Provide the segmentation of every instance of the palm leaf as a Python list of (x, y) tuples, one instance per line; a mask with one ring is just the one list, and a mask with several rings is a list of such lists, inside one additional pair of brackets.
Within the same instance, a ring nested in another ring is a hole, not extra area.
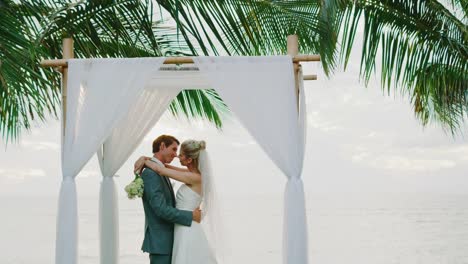
[[(357, 0), (303, 1), (248, 1), (161, 0), (156, 1), (169, 12), (176, 22), (182, 35), (188, 43), (196, 43), (201, 47), (198, 51), (191, 46), (192, 52), (207, 55), (227, 54), (244, 55), (283, 54), (287, 51), (285, 37), (290, 34), (298, 34), (302, 53), (319, 53), (322, 58), (322, 64), (327, 74), (333, 70), (337, 64), (336, 55), (340, 54), (340, 62), (347, 66), (358, 27), (364, 24), (364, 35), (361, 62), (361, 74), (366, 84), (377, 69), (381, 69), (382, 87), (390, 92), (391, 87), (408, 95), (415, 108), (416, 115), (424, 125), (431, 121), (438, 122), (453, 132), (462, 125), (467, 115), (466, 109), (467, 51), (467, 1), (451, 0), (443, 5), (435, 0)], [(382, 53), (382, 65), (374, 65), (378, 53)], [(440, 77), (442, 73), (449, 73), (450, 79), (443, 78), (444, 82), (434, 80)], [(340, 46), (337, 42), (338, 36), (342, 39)], [(444, 94), (444, 99), (435, 97)]]
[(327, 14), (337, 7), (320, 1), (257, 1), (251, 0), (247, 1), (231, 0), (227, 1), (181, 0), (157, 0), (159, 4), (168, 11), (176, 22), (187, 43), (196, 43), (200, 47), (199, 51), (192, 47), (192, 52), (207, 55), (271, 55), (286, 54), (286, 36), (293, 34), (299, 35), (300, 52), (308, 54), (321, 54), (323, 67), (328, 74), (335, 66), (335, 49), (337, 38), (335, 27), (337, 27), (335, 16)]
[[(43, 69), (38, 66), (41, 59), (61, 57), (61, 42), (63, 37), (73, 36), (75, 40), (75, 58), (104, 57), (144, 57), (192, 55), (189, 45), (180, 37), (176, 29), (166, 25), (164, 20), (154, 14), (152, 1), (55, 1), (39, 0), (37, 1), (2, 2), (0, 9), (0, 21), (2, 25), (0, 32), (0, 103), (0, 130), (4, 139), (17, 139), (21, 130), (29, 128), (32, 120), (44, 120), (49, 113), (57, 117), (57, 109), (60, 104), (59, 75), (50, 69)], [(170, 109), (173, 114), (184, 113), (190, 118), (205, 118), (220, 128), (222, 124), (221, 114), (227, 112), (227, 107), (213, 91), (186, 92), (188, 98), (195, 96), (198, 104), (181, 106), (182, 96), (178, 96), (172, 104)]]
[[(354, 42), (354, 35), (361, 20), (364, 24), (363, 47), (361, 61), (361, 74), (367, 83), (376, 69), (375, 61), (379, 50), (382, 55), (381, 73), (381, 87), (389, 92), (392, 87), (401, 93), (408, 95), (414, 107), (414, 112), (424, 125), (432, 121), (440, 123), (445, 128), (454, 133), (461, 128), (467, 117), (468, 69), (468, 34), (466, 25), (467, 19), (466, 1), (451, 1), (451, 5), (445, 6), (434, 0), (415, 0), (411, 1), (403, 0), (384, 1), (363, 0), (342, 2), (342, 9), (345, 14), (342, 21), (344, 26), (341, 32), (343, 44), (341, 50), (342, 60), (347, 64), (351, 48)], [(463, 10), (463, 14), (456, 16), (454, 10)]]

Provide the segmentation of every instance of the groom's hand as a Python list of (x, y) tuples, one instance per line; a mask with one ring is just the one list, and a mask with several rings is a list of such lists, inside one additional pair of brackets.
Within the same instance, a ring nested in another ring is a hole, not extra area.
[(196, 209), (192, 212), (192, 217), (193, 221), (194, 221), (198, 223), (202, 222), (201, 221), (201, 210), (198, 208)]

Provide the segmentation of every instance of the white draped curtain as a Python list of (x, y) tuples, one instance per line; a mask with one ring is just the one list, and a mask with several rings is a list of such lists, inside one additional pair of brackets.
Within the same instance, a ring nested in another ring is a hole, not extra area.
[(101, 264), (118, 264), (119, 243), (118, 230), (118, 208), (115, 184), (112, 177), (127, 159), (144, 137), (159, 119), (175, 96), (179, 93), (179, 90), (173, 89), (162, 88), (150, 90), (146, 88), (131, 106), (127, 115), (117, 126), (106, 140), (98, 154), (103, 180), (101, 184), (100, 197), (100, 217), (99, 221), (100, 229), (100, 260)]
[(159, 71), (164, 58), (128, 59), (102, 59), (70, 60), (69, 65), (69, 73), (66, 124), (62, 149), (63, 179), (60, 195), (57, 228), (56, 263), (61, 264), (77, 263), (77, 216), (75, 177), (93, 154), (97, 152), (103, 178), (100, 194), (100, 263), (118, 263), (119, 242), (118, 233), (118, 214), (117, 195), (113, 176), (161, 116), (175, 96), (183, 89), (211, 88), (215, 89), (267, 154), (288, 178), (285, 193), (284, 228), (284, 263), (307, 263), (307, 235), (303, 185), (301, 178), (304, 150), (305, 128), (304, 124), (305, 116), (304, 94), (301, 87), (298, 109), (291, 56), (279, 56), (275, 57), (197, 57), (193, 59), (199, 71)]

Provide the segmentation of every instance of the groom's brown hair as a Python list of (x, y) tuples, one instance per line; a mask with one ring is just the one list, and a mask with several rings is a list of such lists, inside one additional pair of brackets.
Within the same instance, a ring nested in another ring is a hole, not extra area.
[(159, 152), (161, 143), (164, 143), (167, 148), (169, 146), (175, 142), (179, 145), (180, 145), (180, 142), (174, 137), (170, 135), (161, 135), (153, 141), (152, 148), (152, 152), (155, 153)]

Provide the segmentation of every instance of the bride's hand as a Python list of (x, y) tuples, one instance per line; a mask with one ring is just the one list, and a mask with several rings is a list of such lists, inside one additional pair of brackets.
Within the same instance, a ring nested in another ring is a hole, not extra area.
[[(161, 173), (162, 169), (166, 168), (165, 167), (155, 162), (151, 161), (151, 159), (146, 157), (142, 157), (145, 158), (142, 162), (143, 162), (142, 167), (141, 169), (145, 167), (150, 169), (158, 173), (159, 174)], [(138, 162), (143, 159), (140, 158), (137, 162), (138, 164)], [(135, 169), (137, 169), (136, 166)], [(137, 165), (136, 163), (135, 166)]]
[(145, 165), (145, 162), (148, 158), (144, 156), (141, 157), (135, 162), (134, 167), (134, 172), (140, 174), (141, 174), (141, 172)]
[(166, 167), (165, 166), (161, 166), (161, 165), (155, 163), (148, 160), (147, 160), (145, 165), (149, 167), (153, 170), (159, 174), (160, 174), (162, 169)]

